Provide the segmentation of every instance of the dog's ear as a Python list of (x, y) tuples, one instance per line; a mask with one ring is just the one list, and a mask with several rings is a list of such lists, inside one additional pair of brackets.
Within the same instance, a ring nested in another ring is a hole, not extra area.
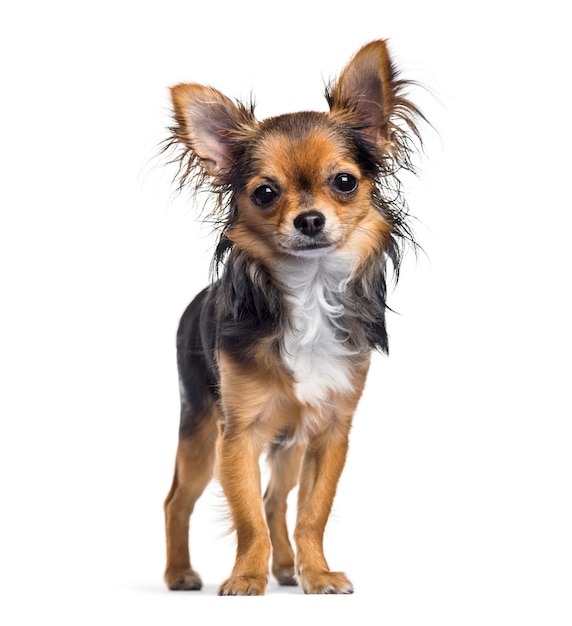
[(231, 100), (215, 89), (192, 83), (176, 85), (170, 89), (177, 127), (172, 129), (175, 139), (183, 143), (195, 153), (206, 173), (212, 176), (224, 175), (229, 169), (235, 156), (237, 145), (236, 141), (241, 130), (254, 121), (252, 111), (234, 104)]
[(395, 101), (400, 83), (396, 81), (394, 68), (390, 58), (385, 40), (377, 40), (367, 44), (358, 51), (342, 72), (337, 82), (328, 91), (327, 96), (332, 114), (340, 113), (345, 114), (351, 113), (356, 120), (359, 130), (371, 141), (385, 151), (391, 151), (391, 132), (390, 119), (395, 107)]

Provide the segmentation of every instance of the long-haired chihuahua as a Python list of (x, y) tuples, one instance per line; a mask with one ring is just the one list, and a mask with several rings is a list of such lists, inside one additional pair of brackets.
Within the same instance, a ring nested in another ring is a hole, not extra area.
[[(214, 257), (214, 278), (183, 313), (177, 337), (181, 408), (179, 439), (173, 483), (165, 503), (167, 547), (165, 581), (171, 590), (201, 589), (202, 581), (191, 565), (188, 544), (190, 515), (199, 496), (214, 475), (219, 479), (230, 509), (237, 542), (235, 565), (228, 579), (219, 586), (219, 595), (263, 595), (271, 571), (281, 585), (300, 585), (305, 593), (352, 593), (354, 587), (344, 573), (331, 571), (323, 553), (323, 536), (345, 460), (352, 417), (364, 387), (372, 350), (388, 351), (385, 317), (387, 261), (398, 274), (404, 242), (414, 243), (397, 175), (399, 169), (412, 170), (411, 156), (419, 137), (417, 122), (423, 116), (404, 93), (410, 82), (399, 78), (384, 41), (378, 39), (361, 48), (326, 92), (329, 112), (299, 112), (257, 121), (253, 106), (235, 103), (215, 89), (197, 84), (180, 84), (170, 89), (175, 120), (167, 146), (177, 151), (179, 185), (209, 189), (214, 199), (213, 213), (221, 233)], [(293, 552), (286, 525), (286, 496), (299, 484)], [(262, 496), (259, 459), (266, 452), (270, 468), (269, 485)]]

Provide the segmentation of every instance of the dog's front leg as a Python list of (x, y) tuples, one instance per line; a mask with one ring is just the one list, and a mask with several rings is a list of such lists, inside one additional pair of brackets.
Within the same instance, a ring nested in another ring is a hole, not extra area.
[(327, 432), (313, 438), (309, 443), (302, 465), (298, 498), (298, 513), (294, 537), (297, 549), (296, 564), (296, 572), (297, 578), (305, 593), (328, 594), (345, 594), (353, 592), (352, 584), (343, 573), (330, 571), (323, 552), (323, 535), (333, 502), (338, 481), (346, 459), (351, 418), (339, 422)]
[(230, 507), (236, 534), (237, 544), (236, 561), (231, 575), (219, 588), (218, 595), (259, 595), (264, 594), (268, 579), (268, 570), (270, 551), (270, 543), (269, 532), (263, 516), (260, 480), (259, 458), (260, 452), (254, 444), (253, 438), (248, 431), (238, 434), (221, 434), (218, 445), (218, 470), (219, 478)]
[(224, 424), (217, 443), (217, 474), (230, 507), (237, 543), (236, 561), (231, 576), (219, 586), (218, 595), (264, 595), (269, 575), (270, 540), (269, 531), (264, 517), (259, 459), (265, 441), (256, 424), (263, 414), (267, 398), (265, 391), (260, 386), (256, 372), (247, 371), (224, 353), (220, 353), (219, 358), (221, 377), (221, 403), (224, 415)]

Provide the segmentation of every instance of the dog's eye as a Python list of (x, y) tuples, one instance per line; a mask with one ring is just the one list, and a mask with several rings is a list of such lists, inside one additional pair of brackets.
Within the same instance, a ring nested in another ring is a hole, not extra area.
[(273, 202), (278, 195), (278, 193), (270, 186), (265, 184), (256, 188), (252, 194), (252, 199), (254, 203), (260, 206), (266, 206)]
[(358, 186), (358, 182), (356, 178), (351, 174), (347, 173), (340, 173), (335, 177), (333, 181), (333, 185), (335, 189), (343, 193), (350, 193), (354, 191)]

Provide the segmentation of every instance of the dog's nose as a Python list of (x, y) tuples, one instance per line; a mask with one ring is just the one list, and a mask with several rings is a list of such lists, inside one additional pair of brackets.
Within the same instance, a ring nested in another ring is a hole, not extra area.
[(295, 228), (308, 237), (315, 237), (323, 230), (326, 220), (325, 216), (319, 211), (314, 210), (301, 213), (294, 220), (294, 224)]

